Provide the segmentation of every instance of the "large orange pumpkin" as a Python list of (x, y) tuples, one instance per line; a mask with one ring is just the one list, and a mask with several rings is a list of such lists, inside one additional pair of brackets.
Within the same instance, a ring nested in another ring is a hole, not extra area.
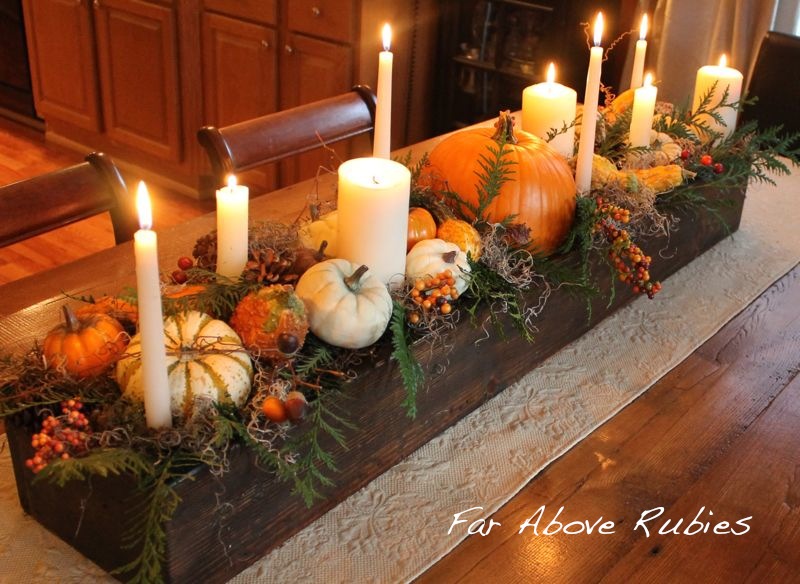
[[(541, 139), (523, 131), (514, 132), (514, 122), (510, 112), (501, 112), (496, 128), (474, 128), (455, 133), (442, 141), (430, 153), (430, 172), (445, 180), (447, 189), (457, 194), (465, 202), (477, 207), (479, 200), (478, 187), (480, 183), (477, 173), (481, 172), (482, 157), (492, 158), (489, 148), (498, 146), (502, 136), (506, 136), (504, 160), (509, 162), (509, 179), (502, 186), (499, 194), (488, 207), (484, 218), (491, 222), (499, 222), (515, 214), (514, 222), (525, 223), (530, 227), (535, 251), (550, 255), (561, 244), (573, 223), (575, 208), (576, 188), (570, 167), (564, 158)], [(469, 219), (476, 219), (465, 207), (461, 209)]]

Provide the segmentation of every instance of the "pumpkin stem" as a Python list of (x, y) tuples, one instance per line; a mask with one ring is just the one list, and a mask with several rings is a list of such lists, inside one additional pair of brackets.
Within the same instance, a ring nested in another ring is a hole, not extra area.
[(500, 111), (498, 119), (495, 125), (496, 131), (492, 138), (494, 140), (499, 143), (504, 142), (510, 144), (517, 144), (517, 139), (514, 132), (514, 117), (511, 115), (510, 110)]
[(80, 330), (80, 324), (78, 319), (73, 310), (67, 305), (63, 305), (62, 310), (65, 320), (67, 328), (69, 333), (74, 333)]
[(350, 290), (354, 292), (358, 289), (360, 285), (360, 281), (363, 275), (367, 272), (369, 268), (365, 265), (361, 265), (353, 274), (345, 278), (344, 282)]
[(444, 253), (443, 253), (442, 257), (444, 262), (451, 264), (454, 264), (456, 259), (457, 253), (456, 249), (455, 250)]
[(324, 259), (325, 255), (325, 251), (329, 244), (327, 240), (323, 240), (320, 245), (319, 248), (315, 254), (315, 258), (317, 261), (321, 261)]

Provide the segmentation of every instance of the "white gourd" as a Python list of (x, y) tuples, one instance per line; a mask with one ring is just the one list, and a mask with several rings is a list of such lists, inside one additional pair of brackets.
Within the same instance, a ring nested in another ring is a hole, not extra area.
[(321, 339), (335, 346), (353, 349), (363, 348), (372, 344), (383, 334), (391, 318), (393, 305), (391, 297), (385, 284), (379, 279), (355, 264), (343, 259), (330, 259), (316, 264), (307, 270), (298, 281), (295, 292), (304, 301), (307, 310), (310, 330)]
[(434, 277), (446, 270), (450, 270), (456, 282), (455, 287), (459, 294), (463, 293), (468, 287), (468, 276), (470, 269), (466, 254), (455, 244), (439, 239), (430, 239), (418, 242), (407, 255), (406, 262), (406, 276), (413, 280), (420, 278)]
[[(188, 419), (210, 406), (212, 402), (232, 402), (237, 406), (243, 406), (250, 392), (253, 372), (252, 363), (237, 334), (224, 322), (197, 311), (191, 311), (164, 320), (164, 330), (167, 353), (168, 380), (171, 398), (171, 409), (174, 417)], [(131, 340), (122, 358), (117, 363), (116, 378), (124, 394), (142, 402), (144, 395), (140, 354), (141, 350), (141, 339), (138, 333)]]

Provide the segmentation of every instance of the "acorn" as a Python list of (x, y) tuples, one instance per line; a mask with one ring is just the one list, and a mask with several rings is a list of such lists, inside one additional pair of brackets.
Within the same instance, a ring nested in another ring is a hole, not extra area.
[(287, 410), (283, 402), (278, 398), (274, 396), (267, 396), (262, 404), (262, 411), (267, 418), (273, 422), (280, 423), (287, 421)]
[(278, 335), (276, 346), (280, 352), (286, 355), (294, 354), (300, 347), (300, 343), (298, 337), (294, 334), (285, 332)]
[(288, 393), (284, 403), (285, 408), (287, 413), (288, 419), (295, 423), (299, 422), (305, 417), (308, 407), (307, 401), (303, 393), (295, 390)]
[(324, 252), (328, 245), (327, 240), (323, 240), (318, 250), (305, 247), (298, 249), (295, 253), (295, 259), (289, 271), (300, 276), (312, 266), (324, 260), (326, 257)]

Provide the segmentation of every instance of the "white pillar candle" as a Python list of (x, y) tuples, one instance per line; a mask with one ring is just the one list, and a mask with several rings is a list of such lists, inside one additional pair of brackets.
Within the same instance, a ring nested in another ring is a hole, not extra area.
[(378, 158), (359, 158), (344, 162), (338, 168), (338, 256), (360, 265), (366, 264), (372, 273), (387, 283), (404, 278), (406, 253), (410, 189), (410, 171), (404, 165), (394, 161)]
[(643, 82), (643, 75), (647, 45), (646, 36), (648, 28), (648, 19), (647, 14), (643, 14), (640, 26), (640, 37), (635, 46), (635, 51), (632, 72), (630, 88), (635, 89), (641, 87)]
[(634, 93), (634, 99), (629, 136), (629, 142), (632, 147), (646, 147), (650, 145), (650, 138), (657, 95), (657, 88), (652, 85), (652, 75), (648, 73), (645, 78), (644, 85), (636, 89)]
[(223, 276), (235, 279), (240, 276), (247, 262), (248, 256), (248, 220), (249, 190), (247, 186), (237, 185), (235, 175), (229, 175), (228, 186), (216, 191), (217, 213), (217, 273)]
[(391, 123), (393, 55), (390, 51), (391, 39), (391, 29), (388, 23), (383, 26), (382, 36), (384, 51), (380, 52), (377, 87), (377, 99), (375, 117), (373, 152), (374, 157), (390, 159)]
[(141, 362), (146, 422), (149, 428), (158, 428), (171, 427), (172, 421), (163, 322), (158, 261), (157, 236), (152, 229), (152, 212), (148, 193), (144, 183), (140, 181), (137, 191), (137, 205), (141, 229), (134, 234), (134, 247), (137, 285), (138, 319), (139, 331), (141, 339)]
[(596, 127), (603, 53), (603, 49), (600, 45), (603, 25), (603, 14), (599, 11), (594, 26), (594, 45), (591, 49), (581, 126), (581, 132), (576, 163), (576, 186), (579, 193), (589, 192), (591, 185), (592, 165)]
[(546, 82), (533, 85), (524, 89), (522, 103), (522, 129), (543, 139), (547, 138), (548, 132), (554, 129), (559, 130), (565, 126), (573, 125), (565, 132), (557, 135), (549, 142), (550, 146), (567, 158), (572, 157), (574, 150), (574, 135), (575, 129), (573, 123), (576, 116), (577, 93), (572, 89), (555, 82), (555, 66), (550, 62), (547, 73)]
[[(704, 96), (714, 87), (713, 94), (708, 105), (709, 109), (719, 105), (727, 87), (728, 95), (725, 103), (734, 103), (740, 101), (743, 78), (742, 72), (727, 66), (727, 58), (723, 53), (718, 66), (709, 65), (701, 67), (697, 73), (693, 102), (693, 111), (696, 111)], [(731, 107), (724, 107), (717, 110), (725, 125), (720, 124), (709, 115), (701, 116), (712, 130), (722, 133), (723, 137), (727, 137), (734, 131), (739, 110)]]

